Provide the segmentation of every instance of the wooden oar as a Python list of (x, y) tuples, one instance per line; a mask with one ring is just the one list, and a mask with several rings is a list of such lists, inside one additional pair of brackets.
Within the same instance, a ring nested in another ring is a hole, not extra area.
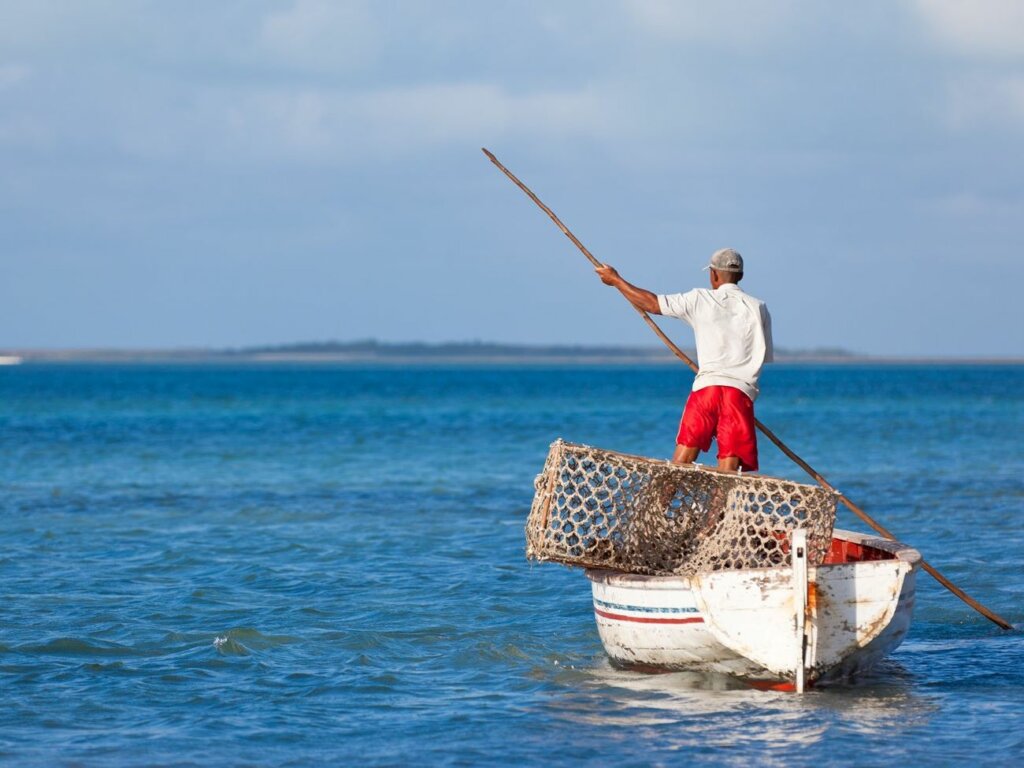
[[(838, 499), (860, 519), (885, 538), (895, 540), (895, 536), (872, 518), (843, 494), (837, 491), (828, 481), (788, 447), (769, 429), (757, 419), (756, 427), (786, 455), (822, 486), (837, 495)], [(579, 240), (543, 202), (490, 152), (483, 147), (484, 154), (515, 184), (540, 207), (595, 267), (603, 266)], [(1014, 629), (1010, 623), (972, 598), (951, 582), (922, 558), (922, 567), (942, 585), (970, 606), (1003, 629)], [(658, 337), (673, 353), (696, 373), (699, 367), (670, 339), (644, 310), (632, 305)]]

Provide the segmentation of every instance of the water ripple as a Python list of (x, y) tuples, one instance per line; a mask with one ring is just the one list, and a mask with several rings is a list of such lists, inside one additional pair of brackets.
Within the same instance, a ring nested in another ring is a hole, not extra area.
[[(645, 675), (609, 666), (594, 628), (587, 583), (578, 571), (523, 562), (522, 526), (547, 445), (556, 436), (652, 455), (664, 453), (689, 380), (666, 369), (457, 369), (24, 367), (0, 377), (0, 509), (5, 535), (0, 561), (0, 663), (5, 705), (0, 711), (0, 759), (5, 765), (102, 764), (588, 764), (817, 765), (855, 754), (857, 763), (1003, 761), (1024, 756), (1019, 720), (1024, 664), (1022, 632), (1003, 633), (922, 575), (914, 627), (896, 656), (862, 679), (796, 696), (750, 690), (728, 677), (683, 673)], [(824, 368), (779, 366), (767, 381), (760, 415), (880, 520), (918, 545), (941, 571), (1018, 625), (1024, 624), (1024, 539), (1019, 522), (1024, 485), (1019, 437), (1024, 431), (1024, 369)], [(782, 456), (765, 447), (765, 470), (794, 475)], [(986, 436), (985, 453), (969, 446), (953, 455), (964, 434)]]

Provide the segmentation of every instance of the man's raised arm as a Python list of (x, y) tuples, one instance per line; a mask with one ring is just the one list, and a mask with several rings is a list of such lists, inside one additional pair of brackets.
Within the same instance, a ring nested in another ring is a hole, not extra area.
[(616, 288), (635, 306), (651, 314), (661, 314), (657, 296), (651, 292), (633, 285), (622, 278), (612, 266), (604, 265), (595, 269), (602, 282)]

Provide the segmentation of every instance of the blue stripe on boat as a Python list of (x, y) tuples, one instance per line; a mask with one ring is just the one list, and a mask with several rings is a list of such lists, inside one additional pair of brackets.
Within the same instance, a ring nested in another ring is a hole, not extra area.
[(696, 607), (659, 607), (637, 606), (607, 602), (594, 598), (593, 603), (604, 608), (623, 610), (645, 613), (700, 613)]

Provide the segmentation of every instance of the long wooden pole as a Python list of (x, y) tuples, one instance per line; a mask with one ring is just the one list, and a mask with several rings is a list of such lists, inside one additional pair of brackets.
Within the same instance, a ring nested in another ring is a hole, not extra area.
[[(836, 490), (826, 479), (786, 445), (759, 420), (755, 420), (757, 428), (787, 456), (823, 487), (837, 495), (838, 499), (860, 519), (885, 538), (893, 540), (897, 537), (878, 523), (843, 494)], [(603, 266), (581, 242), (542, 201), (489, 151), (484, 147), (482, 150), (492, 163), (497, 167), (547, 214), (555, 224), (576, 246), (595, 267)], [(922, 559), (922, 567), (942, 585), (974, 609), (1003, 629), (1014, 629), (1010, 623), (969, 596), (928, 563)], [(647, 324), (674, 355), (686, 364), (696, 373), (699, 367), (661, 329), (646, 311), (631, 304)]]

